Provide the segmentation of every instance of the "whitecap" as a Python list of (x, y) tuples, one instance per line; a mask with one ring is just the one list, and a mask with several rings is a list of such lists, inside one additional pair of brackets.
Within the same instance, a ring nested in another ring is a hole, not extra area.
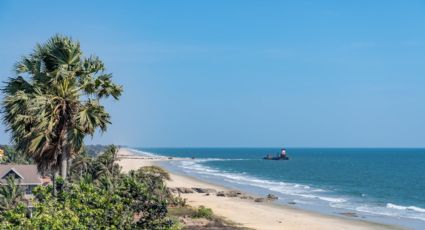
[(389, 203), (385, 206), (388, 208), (393, 209), (404, 210), (408, 210), (418, 212), (425, 213), (425, 209), (414, 206), (405, 206), (397, 205), (390, 203)]
[(130, 150), (128, 151), (138, 154), (136, 155), (148, 156), (155, 157), (159, 157), (162, 156), (154, 153), (153, 153), (145, 151), (143, 151), (131, 148), (127, 148), (127, 150)]

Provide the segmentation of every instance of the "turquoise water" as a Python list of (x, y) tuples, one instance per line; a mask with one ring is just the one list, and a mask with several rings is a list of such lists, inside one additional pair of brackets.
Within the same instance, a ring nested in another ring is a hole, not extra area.
[(416, 229), (425, 229), (425, 149), (341, 149), (291, 148), (287, 150), (291, 160), (287, 161), (266, 161), (261, 158), (269, 153), (279, 153), (279, 148), (178, 148), (154, 149), (138, 149), (154, 154), (178, 157), (195, 157), (195, 160), (177, 161), (169, 163), (165, 166), (172, 170), (187, 174), (206, 180), (245, 190), (262, 195), (272, 193), (279, 196), (281, 203), (295, 202), (299, 207), (332, 214), (349, 211), (357, 213), (362, 218), (384, 223), (397, 224)]

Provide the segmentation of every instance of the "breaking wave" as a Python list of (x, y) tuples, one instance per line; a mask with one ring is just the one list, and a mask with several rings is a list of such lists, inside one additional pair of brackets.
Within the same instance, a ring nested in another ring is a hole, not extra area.
[(147, 156), (154, 157), (161, 156), (161, 155), (149, 152), (139, 150), (131, 148), (126, 148), (130, 151), (142, 156)]
[[(270, 180), (257, 177), (244, 172), (230, 172), (207, 166), (203, 163), (214, 161), (237, 161), (246, 159), (201, 158), (197, 159), (175, 161), (169, 162), (184, 172), (195, 176), (197, 175), (220, 180), (236, 185), (251, 186), (267, 190), (278, 196), (280, 200), (288, 200), (301, 204), (324, 204), (329, 207), (366, 213), (372, 215), (390, 216), (391, 217), (415, 219), (425, 221), (425, 209), (414, 206), (405, 206), (388, 203), (386, 205), (372, 204), (368, 204), (364, 199), (368, 195), (362, 193), (360, 197), (342, 196), (335, 192), (309, 185)], [(132, 149), (132, 151), (145, 155), (152, 156), (159, 156), (158, 154)]]
[[(209, 161), (215, 161), (219, 160), (223, 161), (232, 160), (236, 160), (234, 159), (198, 159), (200, 160), (180, 161), (178, 166), (186, 172), (186, 173), (213, 176), (230, 183), (244, 185), (252, 186), (268, 190), (276, 193), (282, 197), (279, 198), (284, 198), (284, 195), (302, 198), (309, 200), (320, 200), (326, 202), (335, 203), (346, 202), (346, 199), (341, 197), (333, 197), (327, 194), (329, 191), (317, 188), (313, 188), (308, 185), (275, 181), (264, 179), (249, 175), (246, 173), (236, 173), (220, 170), (203, 165), (202, 163)], [(243, 159), (235, 159), (237, 160), (243, 160)]]

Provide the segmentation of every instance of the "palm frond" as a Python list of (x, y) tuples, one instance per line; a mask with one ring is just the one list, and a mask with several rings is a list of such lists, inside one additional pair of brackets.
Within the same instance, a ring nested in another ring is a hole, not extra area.
[(5, 95), (2, 102), (3, 107), (2, 111), (3, 121), (11, 135), (12, 140), (18, 150), (24, 152), (33, 158), (41, 172), (56, 170), (59, 166), (61, 157), (66, 151), (70, 151), (69, 157), (81, 152), (85, 135), (93, 135), (97, 128), (104, 132), (110, 122), (110, 116), (98, 100), (111, 96), (117, 100), (121, 94), (122, 87), (113, 83), (111, 74), (104, 74), (105, 67), (103, 62), (96, 56), (84, 58), (79, 42), (63, 35), (55, 35), (44, 44), (37, 44), (32, 54), (24, 57), (16, 64), (15, 69), (18, 76), (10, 78), (2, 90)]

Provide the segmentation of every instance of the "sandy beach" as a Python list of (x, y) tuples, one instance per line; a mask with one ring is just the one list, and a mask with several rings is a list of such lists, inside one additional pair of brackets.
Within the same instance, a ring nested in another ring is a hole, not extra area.
[[(266, 202), (261, 203), (250, 200), (246, 200), (235, 197), (222, 197), (214, 195), (207, 196), (203, 193), (192, 193), (188, 194), (181, 194), (181, 196), (187, 199), (189, 205), (196, 207), (202, 205), (212, 209), (215, 214), (248, 228), (269, 230), (294, 229), (306, 229), (310, 230), (315, 229), (320, 230), (341, 229), (353, 229), (357, 230), (376, 229), (401, 229), (396, 227), (372, 223), (360, 220), (356, 220), (340, 217), (325, 215), (302, 210), (293, 207)], [(119, 163), (124, 171), (134, 170), (144, 166), (154, 165), (160, 161), (180, 160), (176, 158), (170, 159), (166, 157), (160, 157), (140, 156), (136, 155), (127, 149), (121, 148), (118, 153)], [(179, 187), (186, 187), (191, 188), (195, 187), (204, 188), (211, 188), (221, 192), (229, 190), (220, 186), (208, 183), (189, 177), (171, 173), (171, 180), (167, 182), (167, 186), (172, 188)]]

